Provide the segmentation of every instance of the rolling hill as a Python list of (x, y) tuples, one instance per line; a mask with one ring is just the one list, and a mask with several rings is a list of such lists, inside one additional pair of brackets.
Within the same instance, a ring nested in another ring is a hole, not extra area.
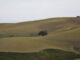
[[(9, 37), (1, 38), (0, 39), (0, 52), (36, 52), (40, 51), (44, 49), (59, 49), (67, 51), (75, 52), (76, 53), (80, 53), (80, 18), (72, 17), (67, 17), (63, 18), (51, 18), (42, 20), (29, 22), (13, 23), (12, 24), (10, 23), (6, 24), (8, 23), (4, 24), (0, 24), (0, 34), (6, 34), (10, 35), (8, 34), (15, 35), (22, 35), (20, 36)], [(45, 29), (48, 33), (48, 35), (44, 36), (38, 36), (38, 34), (40, 31), (44, 31)], [(23, 35), (25, 36), (21, 36)]]

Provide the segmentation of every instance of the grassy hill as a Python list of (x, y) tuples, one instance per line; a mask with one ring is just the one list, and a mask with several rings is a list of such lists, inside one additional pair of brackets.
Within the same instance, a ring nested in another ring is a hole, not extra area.
[[(39, 51), (43, 49), (50, 48), (61, 49), (67, 51), (71, 51), (79, 53), (80, 51), (80, 36), (79, 38), (80, 34), (80, 18), (68, 17), (70, 18), (66, 17), (68, 18), (51, 18), (37, 21), (29, 22), (15, 23), (11, 24), (11, 23), (6, 24), (8, 23), (4, 24), (0, 24), (0, 35), (1, 37), (5, 37), (6, 38), (1, 38), (0, 41), (0, 51), (3, 52), (7, 51), (14, 52), (28, 52)], [(44, 30), (48, 31), (48, 35), (43, 37), (44, 36), (37, 36), (40, 31), (43, 31)]]
[[(0, 52), (12, 52), (25, 53), (38, 52), (45, 49), (58, 49), (66, 51), (68, 51), (80, 54), (80, 18), (71, 17), (67, 18), (69, 17), (65, 18), (51, 18), (42, 20), (29, 22), (13, 23), (0, 24)], [(38, 33), (41, 31), (45, 31), (45, 29), (48, 33), (48, 35), (44, 36), (38, 36)]]
[(1, 30), (0, 28), (0, 33), (8, 33), (21, 34), (31, 34), (29, 33), (34, 34), (40, 31), (41, 30), (47, 30), (50, 34), (50, 32), (53, 33), (57, 32), (58, 33), (60, 31), (64, 31), (62, 32), (69, 30), (79, 28), (80, 20), (80, 18), (52, 18), (48, 19), (42, 20), (30, 22), (17, 23), (13, 24), (1, 24), (0, 26)]

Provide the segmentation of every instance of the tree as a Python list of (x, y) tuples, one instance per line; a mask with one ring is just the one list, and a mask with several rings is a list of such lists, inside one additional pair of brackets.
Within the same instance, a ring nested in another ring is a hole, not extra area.
[(77, 18), (80, 18), (80, 16), (77, 16)]
[(43, 36), (44, 36), (48, 34), (48, 32), (46, 31), (41, 31), (37, 34)]

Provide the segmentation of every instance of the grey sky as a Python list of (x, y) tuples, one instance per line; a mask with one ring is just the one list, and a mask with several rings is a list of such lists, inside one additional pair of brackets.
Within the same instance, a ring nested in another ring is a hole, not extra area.
[(9, 22), (7, 23), (12, 22), (13, 23), (14, 22), (29, 21), (41, 19), (53, 17), (67, 17), (78, 16), (79, 15), (80, 17), (80, 0), (0, 0), (0, 23), (5, 23)]

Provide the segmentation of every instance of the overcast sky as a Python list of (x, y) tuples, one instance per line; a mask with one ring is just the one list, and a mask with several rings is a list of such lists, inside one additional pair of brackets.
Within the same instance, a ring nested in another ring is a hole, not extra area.
[(48, 18), (57, 17), (67, 17), (80, 16), (80, 0), (0, 0), (0, 23), (8, 23), (13, 22), (11, 23), (15, 22), (28, 21), (30, 21), (35, 20)]

